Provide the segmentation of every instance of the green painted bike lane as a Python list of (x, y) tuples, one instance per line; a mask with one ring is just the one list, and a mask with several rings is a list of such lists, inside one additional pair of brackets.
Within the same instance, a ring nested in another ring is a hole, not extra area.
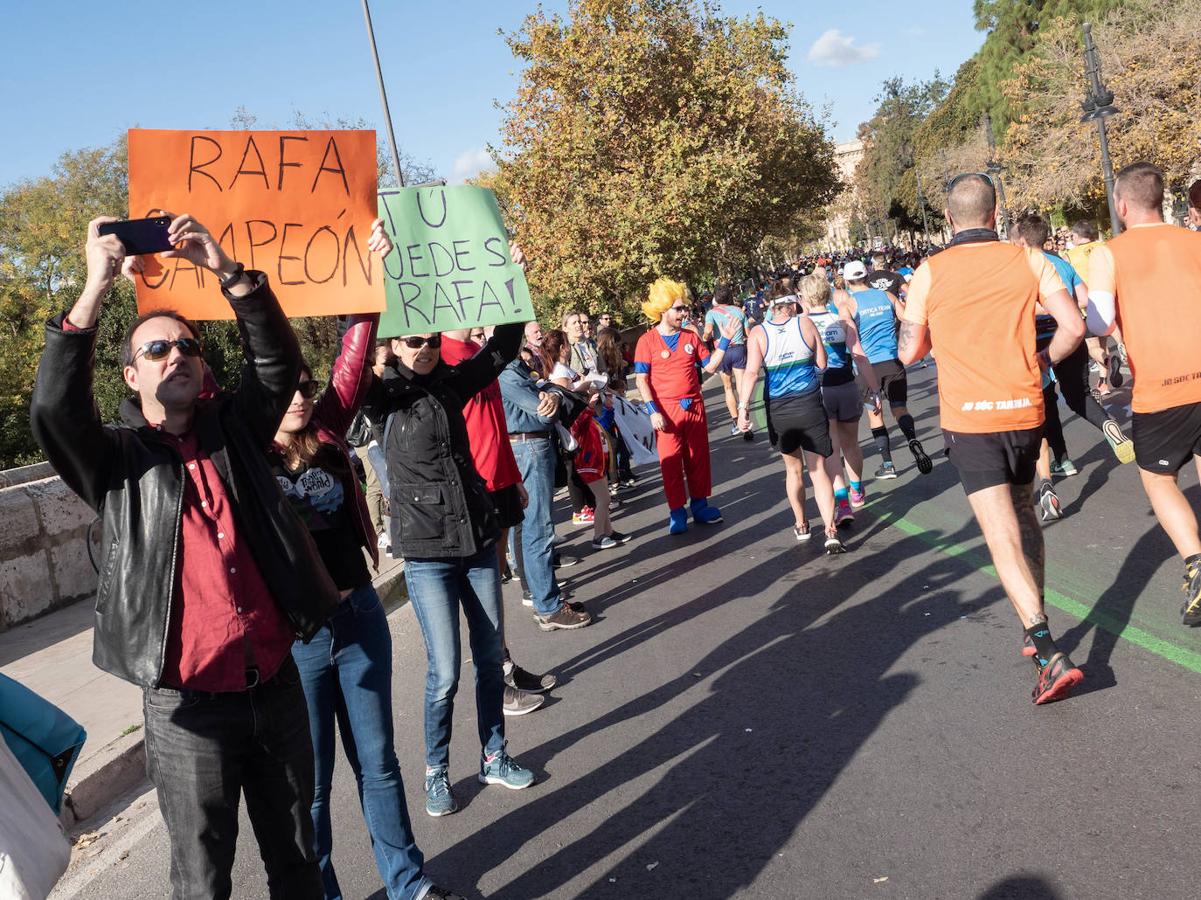
[[(1113, 565), (1099, 565), (1096, 557), (1086, 551), (1056, 545), (1053, 532), (1048, 532), (1045, 601), (1051, 607), (1196, 673), (1201, 674), (1201, 632), (1181, 626), (1177, 613), (1181, 596), (1179, 591), (1162, 591), (1163, 578), (1158, 577), (1140, 586), (1128, 586), (1139, 591), (1127, 621), (1098, 604), (1098, 599), (1114, 582)], [(963, 560), (993, 578), (998, 578), (981, 536), (966, 542), (957, 542), (944, 537), (962, 527), (962, 523), (934, 501), (921, 503), (903, 515), (890, 508), (887, 495), (877, 495), (878, 499), (867, 508), (882, 522), (924, 542), (937, 551)], [(1174, 558), (1162, 566), (1174, 574), (1178, 563)]]

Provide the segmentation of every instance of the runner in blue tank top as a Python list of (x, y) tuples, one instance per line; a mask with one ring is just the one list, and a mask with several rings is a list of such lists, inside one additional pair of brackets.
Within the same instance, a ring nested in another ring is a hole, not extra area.
[(873, 411), (879, 411), (879, 384), (861, 345), (861, 340), (853, 323), (842, 318), (837, 310), (828, 306), (831, 295), (830, 285), (820, 276), (807, 276), (800, 283), (800, 299), (806, 312), (817, 328), (826, 347), (829, 361), (822, 378), (823, 405), (829, 422), (834, 451), (826, 463), (835, 491), (835, 522), (841, 527), (854, 521), (853, 509), (864, 506), (865, 494), (862, 482), (863, 458), (858, 431), (862, 408), (853, 362), (863, 374), (871, 390), (868, 400)]
[[(718, 368), (723, 387), (726, 404), (731, 417), (731, 435), (740, 434), (738, 426), (737, 399), (743, 383), (746, 364), (746, 347), (748, 320), (745, 312), (734, 304), (734, 291), (731, 285), (720, 282), (714, 289), (712, 308), (705, 315), (702, 337), (705, 341), (716, 340), (729, 322), (733, 321), (736, 325), (736, 330), (728, 348)], [(745, 440), (753, 440), (753, 432), (742, 432)]]
[[(905, 369), (897, 358), (896, 329), (902, 307), (899, 300), (892, 294), (870, 288), (867, 283), (867, 269), (861, 262), (851, 261), (842, 270), (847, 289), (834, 299), (844, 317), (856, 323), (882, 391), (887, 397), (891, 414), (905, 436), (919, 471), (923, 474), (930, 473), (933, 465), (917, 437), (914, 419), (907, 410), (907, 379)], [(882, 458), (882, 464), (874, 475), (878, 479), (890, 479), (898, 477), (891, 455), (890, 439), (882, 413), (868, 408), (868, 416), (874, 440)], [(864, 406), (868, 406), (870, 387), (862, 377), (860, 385)]]
[(795, 518), (793, 532), (797, 541), (807, 541), (810, 536), (810, 526), (805, 510), (804, 467), (808, 469), (825, 529), (825, 549), (828, 554), (842, 553), (845, 549), (838, 536), (834, 516), (834, 492), (824, 460), (833, 453), (825, 411), (821, 403), (820, 372), (827, 364), (826, 350), (814, 325), (807, 317), (796, 315), (797, 297), (781, 292), (772, 300), (770, 315), (749, 333), (746, 375), (740, 392), (739, 427), (750, 429), (749, 405), (760, 370), (765, 372), (764, 404), (767, 414), (769, 439), (780, 451), (785, 465), (787, 497)]

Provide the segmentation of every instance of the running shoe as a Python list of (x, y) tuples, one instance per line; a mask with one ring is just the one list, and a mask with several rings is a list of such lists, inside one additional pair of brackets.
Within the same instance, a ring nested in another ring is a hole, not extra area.
[(1123, 365), (1128, 367), (1129, 365), (1126, 347), (1124, 343), (1119, 342), (1117, 345), (1118, 354), (1122, 364)]
[(622, 482), (623, 486), (630, 487), (634, 487), (637, 483), (637, 477), (632, 473), (622, 478)]
[(591, 541), (591, 545), (594, 550), (603, 550), (616, 548), (620, 544), (610, 535), (604, 535), (595, 538)]
[(850, 526), (854, 521), (854, 513), (848, 500), (840, 500), (837, 504), (835, 514), (835, 523), (837, 527)]
[(1075, 686), (1082, 682), (1084, 676), (1082, 671), (1074, 665), (1065, 653), (1057, 652), (1046, 665), (1039, 670), (1038, 681), (1032, 695), (1033, 702), (1038, 705), (1059, 701), (1066, 698)]
[(1050, 482), (1044, 482), (1040, 488), (1039, 497), (1039, 505), (1043, 522), (1053, 521), (1062, 518), (1062, 511), (1059, 499), (1052, 487)]
[(1132, 440), (1123, 433), (1119, 424), (1114, 419), (1107, 419), (1102, 427), (1103, 434), (1120, 463), (1126, 464), (1135, 460), (1135, 448)]
[(836, 533), (831, 533), (827, 532), (825, 539), (824, 548), (826, 555), (838, 555), (846, 552), (845, 546)]
[(1094, 360), (1090, 359), (1088, 365), (1088, 371), (1094, 374), (1099, 374), (1101, 371), (1101, 366)]
[(538, 693), (527, 693), (505, 684), (502, 709), (505, 716), (521, 716), (534, 711), (543, 705), (545, 698)]
[(459, 809), (451, 788), (447, 770), (443, 769), (432, 770), (427, 772), (425, 780), (426, 804), (427, 814), (433, 817), (441, 817), (454, 813)]
[(749, 429), (742, 433), (743, 438), (745, 442), (750, 442), (754, 440), (754, 431)]
[(1108, 382), (1115, 388), (1120, 388), (1124, 382), (1124, 377), (1121, 370), (1122, 361), (1119, 355), (1111, 353), (1107, 359), (1107, 366)]
[(921, 474), (929, 474), (933, 468), (933, 463), (926, 453), (925, 453), (920, 441), (915, 438), (908, 442), (908, 447), (913, 455), (918, 469)]
[(798, 542), (806, 542), (812, 537), (809, 522), (807, 521), (800, 526), (793, 526), (793, 532), (795, 537)]
[(742, 433), (737, 423), (736, 422), (731, 424), (731, 436), (737, 436)]
[(614, 530), (610, 532), (609, 537), (611, 538), (619, 544), (625, 544), (631, 540), (631, 536)]
[(1195, 562), (1186, 566), (1185, 576), (1182, 590), (1186, 596), (1186, 600), (1182, 607), (1182, 624), (1191, 627), (1201, 626), (1201, 565)]
[(526, 693), (541, 694), (554, 688), (557, 683), (557, 677), (551, 673), (541, 674), (530, 673), (514, 663), (510, 661), (504, 664), (504, 679), (507, 686)]
[(1050, 464), (1050, 471), (1053, 476), (1066, 477), (1074, 476), (1078, 474), (1078, 470), (1070, 458), (1065, 456), (1061, 459), (1053, 460)]
[(862, 489), (857, 489), (852, 486), (849, 490), (849, 500), (850, 504), (853, 509), (860, 509), (864, 507), (866, 502), (866, 492)]
[(593, 508), (586, 506), (578, 512), (573, 513), (572, 520), (572, 524), (578, 526), (594, 524), (594, 518), (595, 514)]
[(533, 773), (522, 767), (506, 753), (503, 747), (497, 754), (490, 759), (482, 757), (478, 780), (484, 784), (498, 784), (512, 790), (518, 790), (527, 788), (534, 783), (535, 779)]
[(500, 574), (502, 584), (509, 584), (513, 579), (513, 573), (510, 566), (506, 563)]
[(883, 463), (876, 471), (875, 478), (879, 480), (886, 479), (894, 479), (898, 477), (894, 464), (890, 461)]

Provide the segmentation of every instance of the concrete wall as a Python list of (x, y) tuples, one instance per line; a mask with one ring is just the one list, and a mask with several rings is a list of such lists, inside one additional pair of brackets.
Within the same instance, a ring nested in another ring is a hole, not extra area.
[(89, 560), (86, 543), (88, 526), (96, 517), (57, 477), (45, 477), (50, 468), (44, 464), (5, 472), (0, 489), (0, 632), (49, 611), (92, 596), (96, 586), (96, 575)]

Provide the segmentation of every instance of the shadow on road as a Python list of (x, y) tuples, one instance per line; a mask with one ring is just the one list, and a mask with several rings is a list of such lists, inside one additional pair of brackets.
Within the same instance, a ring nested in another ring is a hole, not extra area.
[[(796, 580), (757, 622), (734, 634), (690, 669), (590, 722), (522, 752), (522, 761), (538, 772), (581, 741), (629, 720), (664, 715), (663, 710), (691, 701), (685, 711), (664, 720), (654, 734), (616, 756), (592, 759), (588, 770), (560, 788), (547, 791), (439, 855), (428, 868), (454, 874), (457, 884), (475, 883), (536, 837), (554, 828), (562, 846), (489, 896), (500, 899), (550, 896), (598, 862), (612, 857), (626, 872), (650, 866), (661, 889), (644, 895), (725, 898), (752, 884), (888, 714), (920, 683), (915, 672), (891, 672), (898, 659), (921, 638), (1002, 597), (999, 587), (963, 602), (951, 586), (976, 570), (970, 563), (945, 556), (879, 594), (876, 579), (900, 561), (927, 551), (925, 543), (911, 537), (898, 542), (885, 560), (880, 553), (827, 559), (780, 546), (772, 557), (684, 603), (672, 603), (659, 614), (565, 662), (561, 669), (572, 676), (652, 639), (670, 640), (672, 630), (729, 604), (744, 602), (783, 580)], [(607, 794), (620, 797), (621, 809), (587, 834), (577, 834), (562, 823)], [(614, 897), (611, 869), (574, 897)], [(686, 589), (689, 558), (656, 573), (665, 587), (674, 571), (676, 591)], [(649, 604), (667, 595), (642, 581), (636, 588)], [(736, 532), (722, 549), (739, 553), (751, 539)], [(969, 528), (947, 539), (967, 540)]]
[(1012, 876), (996, 883), (978, 897), (977, 900), (1061, 900), (1061, 895), (1041, 876)]

